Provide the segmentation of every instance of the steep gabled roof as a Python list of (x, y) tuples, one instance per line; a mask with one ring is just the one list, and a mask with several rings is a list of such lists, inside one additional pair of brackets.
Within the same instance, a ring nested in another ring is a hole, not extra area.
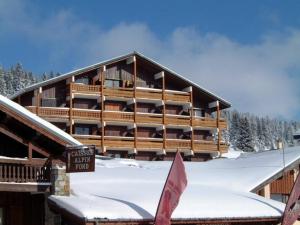
[(72, 76), (75, 76), (80, 74), (86, 72), (93, 70), (105, 65), (111, 64), (116, 62), (121, 61), (133, 56), (137, 56), (159, 67), (163, 70), (183, 80), (203, 93), (207, 95), (216, 100), (220, 100), (221, 105), (225, 106), (222, 108), (227, 108), (231, 106), (231, 104), (227, 101), (218, 96), (211, 92), (201, 87), (197, 84), (191, 81), (179, 74), (168, 68), (149, 58), (138, 52), (134, 52), (129, 54), (128, 54), (117, 57), (104, 61), (95, 64), (79, 69), (66, 73), (54, 78), (34, 84), (23, 89), (9, 97), (10, 99), (14, 99), (20, 95), (38, 88), (41, 87), (63, 80)]
[(64, 145), (83, 145), (78, 141), (76, 140), (71, 136), (60, 129), (54, 125), (39, 117), (29, 111), (20, 105), (5, 97), (1, 95), (0, 96), (0, 110), (30, 127), (34, 128), (32, 129), (37, 129), (43, 134), (50, 137), (53, 140), (59, 143), (64, 143)]

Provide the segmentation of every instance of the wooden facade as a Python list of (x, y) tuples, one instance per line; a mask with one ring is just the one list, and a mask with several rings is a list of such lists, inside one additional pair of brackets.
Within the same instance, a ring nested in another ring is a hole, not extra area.
[(222, 139), (222, 130), (227, 129), (227, 121), (221, 117), (220, 111), (230, 106), (227, 102), (207, 92), (176, 74), (138, 54), (134, 53), (125, 57), (109, 61), (90, 68), (56, 78), (52, 81), (42, 83), (14, 96), (14, 100), (18, 102), (32, 112), (45, 119), (56, 124), (84, 144), (92, 144), (96, 146), (100, 154), (106, 154), (117, 155), (121, 152), (130, 157), (134, 157), (141, 153), (147, 152), (150, 159), (155, 159), (159, 156), (175, 152), (178, 148), (186, 158), (196, 159), (208, 154), (221, 154), (227, 151), (227, 146)]
[(47, 198), (49, 195), (52, 187), (51, 182), (51, 173), (53, 163), (58, 164), (63, 164), (62, 154), (67, 144), (72, 144), (69, 140), (65, 139), (50, 129), (46, 129), (42, 121), (38, 117), (35, 121), (32, 117), (29, 117), (14, 103), (7, 99), (5, 101), (1, 95), (0, 110), (0, 218), (1, 224), (8, 225), (45, 225), (47, 218)]

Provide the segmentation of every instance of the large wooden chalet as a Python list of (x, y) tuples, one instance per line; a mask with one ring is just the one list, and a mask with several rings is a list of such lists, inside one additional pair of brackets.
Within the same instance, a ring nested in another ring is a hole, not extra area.
[(222, 130), (228, 128), (225, 119), (221, 118), (220, 110), (230, 107), (229, 103), (195, 84), (167, 68), (138, 53), (134, 52), (130, 54), (80, 69), (29, 87), (12, 96), (12, 99), (37, 115), (49, 121), (68, 133), (82, 143), (96, 146), (99, 154), (112, 155), (116, 157), (126, 157), (151, 160), (170, 158), (178, 148), (183, 152), (186, 160), (207, 159), (213, 156), (227, 152), (227, 146), (221, 139)]

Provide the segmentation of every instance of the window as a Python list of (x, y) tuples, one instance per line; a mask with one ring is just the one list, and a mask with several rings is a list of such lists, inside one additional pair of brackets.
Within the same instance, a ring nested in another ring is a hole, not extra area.
[(85, 135), (89, 135), (90, 133), (90, 128), (89, 127), (79, 126), (75, 126), (75, 134)]
[(80, 83), (88, 85), (90, 84), (90, 81), (89, 77), (83, 77), (76, 79), (75, 83)]
[(105, 81), (105, 85), (106, 87), (110, 87), (114, 88), (122, 86), (121, 85), (120, 86), (121, 82), (120, 80), (114, 80), (106, 79)]
[(205, 115), (205, 110), (203, 109), (194, 109), (194, 116), (199, 117), (204, 117)]
[(4, 208), (1, 208), (0, 206), (0, 225), (5, 225), (4, 216)]

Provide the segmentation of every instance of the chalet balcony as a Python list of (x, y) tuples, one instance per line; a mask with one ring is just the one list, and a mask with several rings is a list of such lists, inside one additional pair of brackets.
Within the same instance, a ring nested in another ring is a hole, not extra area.
[(112, 99), (117, 98), (115, 99), (124, 98), (133, 98), (134, 96), (134, 92), (132, 88), (111, 88), (105, 87), (103, 91), (104, 93), (102, 94), (106, 96), (110, 99)]
[(108, 148), (127, 149), (133, 149), (134, 147), (134, 138), (132, 137), (125, 137), (109, 136), (105, 136), (104, 139), (104, 146)]
[(73, 134), (72, 136), (78, 140), (80, 142), (85, 145), (95, 145), (97, 147), (101, 147), (101, 136), (99, 135), (87, 135)]
[(166, 142), (166, 149), (191, 149), (191, 140), (177, 139), (167, 139)]
[(53, 118), (68, 118), (69, 116), (69, 108), (55, 107), (41, 107), (37, 108), (36, 106), (28, 106), (25, 108), (29, 110), (29, 111), (42, 117)]
[(137, 88), (136, 93), (136, 98), (141, 99), (147, 99), (158, 100), (162, 100), (162, 90), (160, 89), (141, 88)]
[(89, 85), (78, 83), (72, 83), (71, 82), (70, 87), (72, 91), (72, 93), (87, 94), (98, 94), (98, 96), (101, 91), (101, 86), (99, 85)]
[(176, 104), (185, 104), (189, 102), (191, 102), (191, 98), (190, 93), (181, 91), (179, 91), (165, 90), (164, 99), (163, 98), (163, 94), (162, 89), (143, 88), (139, 88), (139, 86), (136, 91), (136, 98), (140, 99), (151, 100), (164, 100), (168, 102), (172, 102)]
[(190, 116), (174, 115), (166, 115), (165, 121), (165, 125), (175, 125), (186, 126), (190, 126)]
[(101, 112), (100, 110), (82, 109), (76, 108), (72, 108), (72, 118), (75, 120), (89, 121), (93, 121), (100, 122), (101, 116)]
[[(214, 141), (200, 140), (195, 140), (193, 144), (194, 148), (194, 153), (213, 152), (218, 152), (218, 146)], [(228, 145), (224, 143), (221, 143), (220, 148), (220, 149), (222, 153), (226, 153), (228, 149)]]
[(136, 122), (140, 124), (162, 124), (163, 122), (163, 116), (162, 114), (148, 113), (137, 113), (136, 116)]
[(113, 111), (104, 111), (103, 113), (104, 121), (108, 122), (109, 121), (127, 122), (134, 122), (134, 113), (130, 112)]
[[(193, 127), (209, 128), (212, 129), (217, 128), (217, 120), (215, 118), (207, 117), (193, 117), (193, 119), (192, 123)], [(223, 129), (227, 129), (227, 123), (225, 119), (223, 118), (221, 118), (220, 121), (220, 128)]]
[[(50, 175), (51, 171), (50, 167), (45, 164), (46, 160), (32, 159), (31, 161), (24, 159), (19, 159), (4, 157), (0, 157), (0, 189), (7, 190), (8, 187), (12, 191), (23, 191), (21, 190), (33, 191), (49, 189), (50, 185)], [(26, 183), (30, 183), (29, 187)]]
[(142, 150), (148, 151), (155, 150), (157, 151), (162, 149), (163, 147), (163, 139), (161, 138), (138, 138), (137, 141), (137, 147), (138, 151), (144, 151)]
[(177, 91), (166, 90), (165, 93), (165, 101), (179, 102), (184, 103), (191, 102), (191, 97), (190, 93), (187, 92)]

